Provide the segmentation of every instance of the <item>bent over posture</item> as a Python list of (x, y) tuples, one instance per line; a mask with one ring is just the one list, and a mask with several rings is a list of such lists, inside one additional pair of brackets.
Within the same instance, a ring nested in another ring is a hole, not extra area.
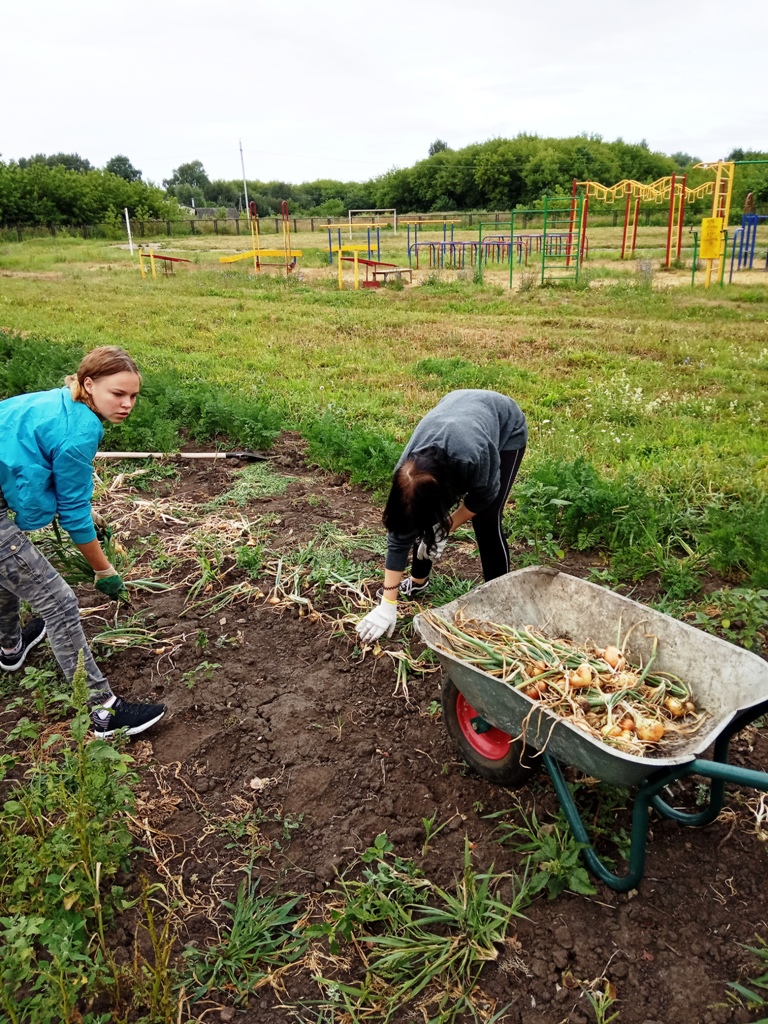
[[(94, 733), (105, 739), (121, 728), (131, 735), (143, 732), (165, 715), (165, 705), (134, 704), (114, 695), (109, 684), (97, 666), (85, 640), (77, 600), (71, 588), (24, 533), (47, 526), (56, 515), (93, 570), (96, 589), (115, 600), (124, 590), (123, 581), (104, 553), (97, 537), (91, 507), (93, 484), (92, 462), (104, 432), (101, 422), (122, 423), (134, 407), (141, 379), (133, 360), (120, 347), (104, 346), (87, 353), (76, 374), (67, 378), (64, 388), (15, 396), (0, 402), (0, 655), (0, 670), (13, 673), (21, 668), (30, 650), (48, 635), (55, 658), (68, 681), (73, 680), (79, 653), (83, 652)], [(38, 615), (21, 628), (20, 600), (25, 600)]]
[[(527, 427), (524, 413), (510, 397), (488, 390), (457, 390), (446, 395), (418, 424), (394, 470), (392, 485), (382, 519), (389, 535), (380, 605), (362, 619), (356, 628), (363, 642), (372, 642), (385, 633), (391, 637), (397, 618), (397, 597), (409, 599), (427, 590), (432, 564), (441, 556), (451, 532), (471, 520), (477, 540), (484, 579), (488, 581), (509, 572), (509, 550), (502, 529), (502, 513), (527, 445)], [(412, 551), (411, 576), (402, 578)]]

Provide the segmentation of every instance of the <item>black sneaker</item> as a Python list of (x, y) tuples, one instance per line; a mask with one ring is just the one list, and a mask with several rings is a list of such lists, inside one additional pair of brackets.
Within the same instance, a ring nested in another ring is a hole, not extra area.
[(22, 628), (21, 647), (17, 653), (10, 655), (4, 653), (0, 649), (0, 670), (8, 672), (14, 672), (21, 668), (25, 661), (29, 652), (46, 637), (46, 627), (43, 618), (33, 618)]
[(111, 738), (117, 730), (124, 730), (128, 736), (138, 735), (155, 724), (164, 716), (167, 706), (160, 704), (131, 703), (118, 696), (109, 708), (99, 707), (92, 711), (93, 732), (97, 738), (104, 739)]
[[(411, 577), (406, 577), (400, 584), (398, 590), (398, 597), (403, 601), (414, 600), (427, 591), (429, 587), (429, 578), (420, 584), (416, 584)], [(378, 599), (382, 598), (384, 594), (383, 588), (379, 588), (376, 595)]]

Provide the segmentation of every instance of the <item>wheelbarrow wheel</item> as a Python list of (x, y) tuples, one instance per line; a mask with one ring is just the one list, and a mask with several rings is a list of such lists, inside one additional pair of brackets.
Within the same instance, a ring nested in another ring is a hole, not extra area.
[(515, 740), (507, 733), (491, 725), (472, 707), (451, 679), (447, 678), (443, 683), (441, 697), (444, 722), (448, 732), (466, 762), (482, 777), (503, 786), (520, 786), (536, 769), (537, 761), (533, 760), (534, 751), (529, 749), (522, 740)]

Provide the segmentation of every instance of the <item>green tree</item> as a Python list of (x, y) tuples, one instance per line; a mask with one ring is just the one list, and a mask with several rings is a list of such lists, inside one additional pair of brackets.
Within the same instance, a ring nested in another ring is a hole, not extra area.
[(93, 169), (93, 165), (86, 159), (81, 157), (77, 154), (58, 153), (50, 156), (42, 154), (37, 154), (29, 158), (21, 158), (18, 163), (21, 168), (24, 169), (33, 164), (38, 163), (43, 164), (51, 168), (61, 166), (68, 170), (85, 173)]
[(448, 143), (443, 140), (438, 138), (429, 146), (428, 155), (431, 157), (439, 153), (449, 149)]
[(121, 154), (118, 154), (110, 159), (105, 166), (105, 171), (122, 178), (130, 182), (140, 180), (142, 176), (141, 170), (135, 168), (127, 157)]
[(206, 195), (211, 191), (211, 183), (200, 160), (195, 160), (182, 164), (173, 170), (171, 178), (163, 180), (163, 185), (169, 192), (175, 194), (175, 188), (179, 185), (187, 185), (199, 190)]

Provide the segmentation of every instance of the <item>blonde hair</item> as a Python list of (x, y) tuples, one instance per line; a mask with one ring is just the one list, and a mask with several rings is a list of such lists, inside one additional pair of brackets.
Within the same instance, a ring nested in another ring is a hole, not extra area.
[(81, 362), (75, 374), (68, 375), (65, 379), (65, 385), (69, 387), (73, 400), (81, 402), (92, 408), (92, 401), (84, 386), (85, 379), (90, 378), (94, 380), (122, 372), (130, 372), (136, 374), (141, 381), (141, 376), (133, 359), (121, 348), (117, 346), (100, 346), (88, 352)]

